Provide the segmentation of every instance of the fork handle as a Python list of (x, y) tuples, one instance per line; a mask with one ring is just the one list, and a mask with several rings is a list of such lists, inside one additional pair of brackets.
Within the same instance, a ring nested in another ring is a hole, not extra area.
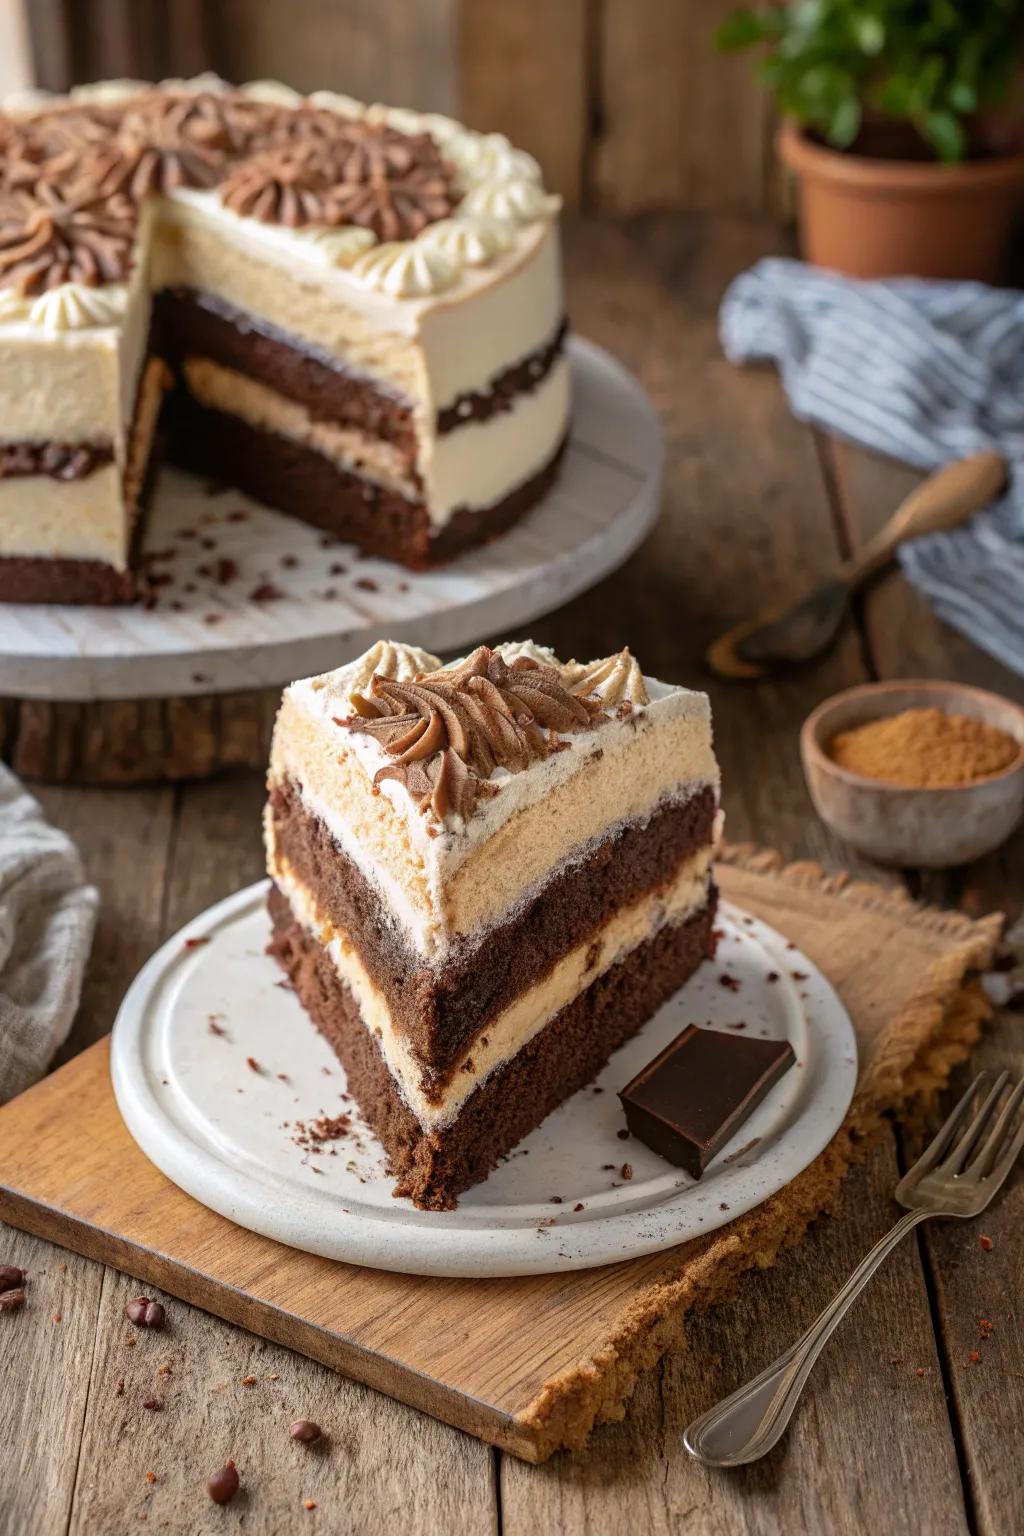
[(708, 1466), (727, 1467), (743, 1465), (761, 1458), (776, 1444), (785, 1431), (812, 1368), (827, 1340), (874, 1273), (907, 1233), (932, 1213), (922, 1210), (909, 1211), (867, 1254), (846, 1283), (804, 1334), (769, 1367), (696, 1420), (684, 1433), (684, 1445), (691, 1455)]

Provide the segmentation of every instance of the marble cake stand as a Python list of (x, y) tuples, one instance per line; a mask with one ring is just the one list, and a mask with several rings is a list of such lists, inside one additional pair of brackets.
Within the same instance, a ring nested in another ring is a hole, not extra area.
[(443, 653), (466, 649), (487, 635), (517, 631), (596, 583), (623, 562), (649, 531), (658, 514), (663, 450), (657, 417), (635, 379), (602, 349), (576, 338), (569, 343), (574, 387), (573, 423), (565, 465), (553, 490), (511, 534), (439, 571), (415, 574), (358, 553), (231, 490), (216, 490), (177, 470), (163, 470), (146, 542), (156, 600), (125, 609), (0, 605), (0, 753), (27, 777), (78, 782), (129, 782), (196, 777), (227, 767), (263, 766), (279, 690), (286, 681), (339, 665), (384, 635)]

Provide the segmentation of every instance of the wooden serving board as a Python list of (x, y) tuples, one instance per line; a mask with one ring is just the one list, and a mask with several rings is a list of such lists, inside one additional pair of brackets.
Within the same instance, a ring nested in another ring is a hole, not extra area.
[(963, 985), (969, 972), (989, 962), (999, 920), (972, 921), (960, 914), (931, 912), (874, 887), (856, 885), (807, 865), (782, 870), (779, 859), (731, 851), (719, 874), (725, 895), (789, 935), (828, 974), (846, 1004), (858, 1035), (862, 1074), (846, 1123), (822, 1156), (781, 1193), (722, 1231), (667, 1253), (579, 1272), (510, 1279), (431, 1279), (365, 1270), (292, 1250), (230, 1224), (177, 1189), (139, 1152), (119, 1116), (111, 1087), (107, 1041), (100, 1042), (0, 1110), (0, 1219), (105, 1263), (319, 1361), (528, 1460), (541, 1461), (561, 1446), (581, 1444), (596, 1421), (619, 1417), (638, 1374), (679, 1342), (689, 1308), (724, 1298), (743, 1269), (767, 1265), (835, 1200), (844, 1171), (878, 1131), (881, 1115), (934, 1091), (977, 1033), (984, 1007)]

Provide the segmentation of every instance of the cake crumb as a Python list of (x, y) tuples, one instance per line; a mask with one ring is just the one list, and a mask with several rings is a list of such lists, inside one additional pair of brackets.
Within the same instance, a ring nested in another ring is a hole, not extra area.
[(624, 1163), (621, 1168), (620, 1173), (623, 1180), (628, 1181), (632, 1180), (633, 1176), (633, 1170), (632, 1165), (628, 1163)]
[(982, 1233), (978, 1238), (978, 1242), (983, 1251), (990, 1251), (993, 1247), (993, 1242), (992, 1238)]

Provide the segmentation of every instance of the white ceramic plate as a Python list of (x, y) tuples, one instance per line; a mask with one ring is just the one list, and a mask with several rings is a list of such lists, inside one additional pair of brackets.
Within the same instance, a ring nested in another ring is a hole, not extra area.
[[(379, 559), (362, 559), (350, 545), (326, 546), (319, 531), (263, 507), (234, 490), (212, 495), (202, 481), (172, 468), (161, 471), (146, 538), (146, 551), (162, 554), (152, 569), (165, 580), (152, 607), (0, 606), (0, 673), (9, 696), (80, 700), (184, 696), (278, 685), (343, 664), (383, 636), (443, 653), (469, 648), (487, 634), (520, 632), (535, 617), (562, 605), (619, 566), (647, 534), (658, 514), (663, 448), (657, 416), (636, 380), (602, 349), (575, 338), (568, 344), (573, 378), (573, 417), (566, 459), (552, 491), (509, 534), (435, 572), (411, 573)], [(269, 583), (281, 596), (253, 599)]]
[[(291, 1246), (328, 1257), (387, 1270), (447, 1276), (500, 1276), (582, 1268), (653, 1253), (714, 1230), (777, 1192), (812, 1161), (840, 1126), (856, 1081), (856, 1046), (850, 1021), (830, 985), (808, 960), (768, 926), (727, 904), (722, 908), (720, 952), (608, 1064), (598, 1079), (545, 1120), (484, 1183), (464, 1195), (454, 1213), (425, 1213), (394, 1197), (379, 1146), (365, 1126), (311, 1154), (297, 1144), (298, 1122), (345, 1112), (343, 1071), (264, 952), (270, 933), (265, 882), (235, 894), (188, 925), (148, 962), (125, 997), (113, 1034), (112, 1074), (120, 1111), (141, 1149), (174, 1183), (233, 1222)], [(625, 1120), (615, 1092), (690, 1022), (790, 1040), (798, 1060), (697, 1183), (634, 1140), (618, 1139)], [(633, 1169), (628, 1183), (620, 1174), (626, 1161)]]

